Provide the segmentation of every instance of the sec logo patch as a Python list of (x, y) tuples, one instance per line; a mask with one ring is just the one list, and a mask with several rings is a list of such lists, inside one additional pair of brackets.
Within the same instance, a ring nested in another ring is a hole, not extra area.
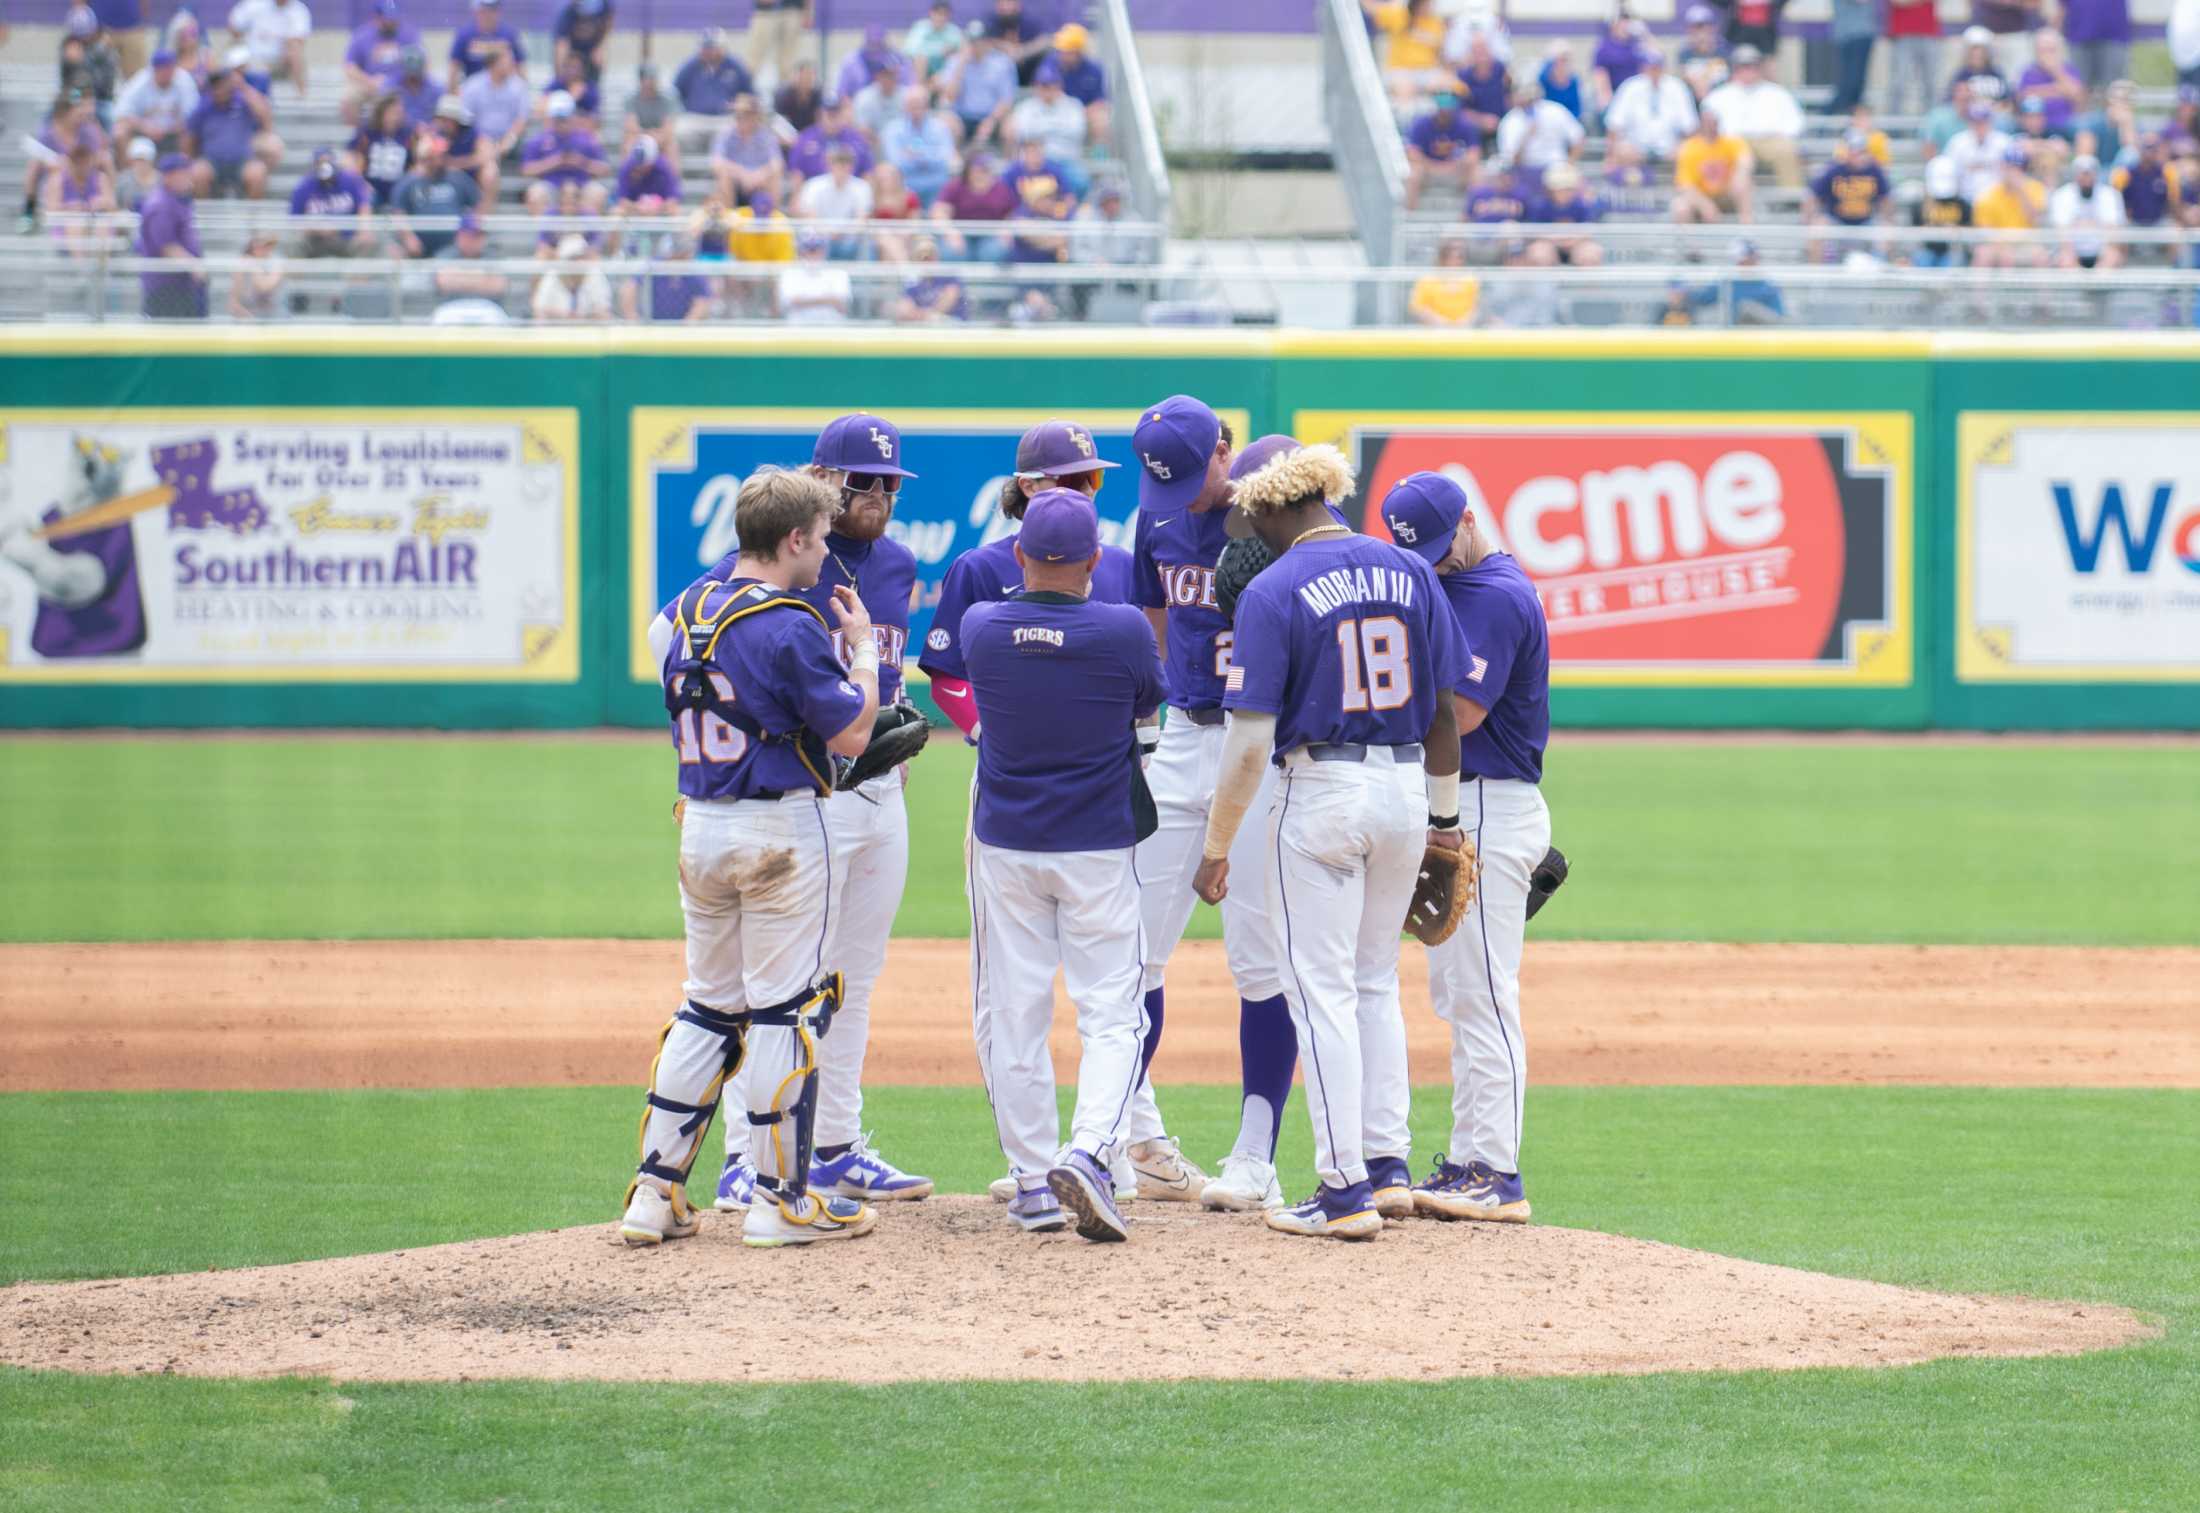
[(941, 651), (947, 649), (951, 641), (949, 633), (943, 628), (933, 628), (926, 638), (926, 644), (929, 649), (936, 651)]

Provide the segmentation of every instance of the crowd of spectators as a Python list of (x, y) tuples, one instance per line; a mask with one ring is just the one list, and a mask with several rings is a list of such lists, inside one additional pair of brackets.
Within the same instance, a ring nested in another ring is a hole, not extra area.
[[(1595, 37), (1534, 50), (1487, 0), (1452, 9), (1430, 0), (1360, 0), (1405, 140), (1408, 209), (1440, 190), (1458, 194), (1467, 230), (1444, 236), (1433, 272), (1408, 300), (1411, 319), (1437, 325), (1517, 323), (1518, 312), (1493, 312), (1475, 267), (1593, 266), (1605, 256), (1593, 228), (1616, 208), (1686, 224), (1735, 226), (1728, 271), (1704, 284), (1677, 285), (1662, 318), (1687, 322), (1722, 304), (1729, 320), (1780, 320), (1785, 309), (1748, 226), (1780, 215), (1812, 225), (1806, 258), (1860, 265), (2113, 268), (2138, 259), (2195, 267), (2194, 243), (2137, 245), (2119, 234), (2129, 227), (2200, 229), (2200, 0), (2179, 0), (2169, 40), (2182, 80), (2169, 120), (2140, 121), (2126, 72), (2131, 31), (2126, 0), (1974, 0), (1974, 22), (1946, 42), (1931, 0), (1833, 0), (1831, 125), (1813, 125), (1779, 66), (1782, 0), (1684, 4), (1679, 38), (1659, 38), (1623, 9)], [(1871, 228), (1891, 225), (1999, 230), (1995, 239), (1873, 235)], [(1873, 57), (1884, 42), (1886, 127), (1869, 99)], [(1898, 185), (1897, 157), (1922, 166)]]
[[(1083, 25), (1043, 26), (1007, 0), (966, 26), (944, 0), (924, 6), (899, 33), (876, 25), (822, 70), (808, 0), (757, 3), (745, 40), (710, 27), (664, 78), (644, 61), (616, 109), (606, 107), (608, 45), (620, 20), (612, 0), (562, 0), (550, 29), (550, 56), (536, 58), (500, 0), (478, 0), (437, 59), (398, 0), (375, 0), (343, 52), (340, 114), (350, 138), (297, 166), (278, 129), (284, 101), (307, 92), (308, 0), (235, 0), (218, 45), (204, 33), (215, 13), (177, 12), (139, 67), (124, 69), (125, 44), (84, 4), (70, 11), (59, 61), (59, 90), (25, 183), (22, 229), (33, 232), (49, 212), (139, 210), (138, 253), (187, 263), (200, 257), (196, 205), (213, 197), (267, 203), (225, 307), (240, 319), (283, 309), (285, 259), (396, 258), (429, 262), (456, 319), (485, 319), (503, 301), (544, 321), (597, 319), (609, 308), (661, 319), (772, 315), (819, 324), (876, 312), (915, 322), (968, 318), (975, 301), (949, 271), (859, 297), (845, 262), (999, 263), (1011, 318), (1050, 319), (1082, 304), (1082, 292), (1047, 281), (1044, 268), (1070, 259), (1066, 222), (1105, 226), (1123, 219), (1123, 187), (1111, 169), (1109, 84)], [(531, 251), (546, 267), (524, 292), (463, 264), (490, 260), (482, 218), (514, 200), (545, 223)], [(146, 309), (163, 315), (200, 315), (223, 303), (204, 278), (181, 269), (146, 278)], [(601, 262), (642, 256), (682, 266), (625, 293), (606, 287)], [(54, 235), (73, 245), (92, 235), (82, 216), (54, 216)], [(773, 279), (726, 277), (728, 263), (778, 263)], [(1142, 262), (1152, 251), (1100, 236), (1093, 243)]]

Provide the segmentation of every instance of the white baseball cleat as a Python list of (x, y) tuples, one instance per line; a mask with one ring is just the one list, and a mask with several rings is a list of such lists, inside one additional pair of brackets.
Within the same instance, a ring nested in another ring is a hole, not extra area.
[(988, 1192), (994, 1202), (1009, 1203), (1017, 1197), (1018, 1185), (1015, 1176), (1011, 1174), (995, 1180), (989, 1184)]
[(1200, 1191), (1200, 1205), (1209, 1210), (1244, 1211), (1277, 1210), (1285, 1205), (1275, 1165), (1255, 1157), (1234, 1153), (1225, 1159), (1219, 1175), (1209, 1180)]
[(1174, 1138), (1162, 1136), (1129, 1146), (1127, 1153), (1135, 1181), (1135, 1195), (1151, 1200), (1192, 1203), (1198, 1202), (1209, 1179), (1205, 1172), (1181, 1153)]
[(1110, 1161), (1108, 1169), (1114, 1192), (1115, 1201), (1119, 1204), (1135, 1199), (1140, 1193), (1137, 1174), (1127, 1150), (1119, 1149)]
[(754, 1247), (773, 1247), (860, 1236), (875, 1226), (877, 1211), (862, 1202), (837, 1195), (809, 1192), (793, 1206), (760, 1188), (743, 1222), (743, 1244)]
[(620, 1225), (621, 1239), (630, 1246), (656, 1246), (668, 1239), (688, 1237), (697, 1233), (700, 1227), (699, 1219), (682, 1194), (677, 1200), (644, 1181), (635, 1183)]

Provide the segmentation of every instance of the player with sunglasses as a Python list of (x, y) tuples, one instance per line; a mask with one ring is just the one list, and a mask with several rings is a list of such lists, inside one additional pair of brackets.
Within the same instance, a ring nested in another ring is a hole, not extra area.
[[(933, 1192), (933, 1179), (902, 1172), (870, 1148), (862, 1124), (861, 1078), (868, 1040), (870, 1006), (906, 881), (909, 847), (903, 768), (827, 798), (825, 806), (834, 894), (825, 960), (845, 975), (844, 995), (827, 1034), (816, 1042), (819, 1070), (814, 1157), (808, 1178), (812, 1190), (874, 1200), (920, 1200)], [(903, 480), (916, 476), (902, 466), (902, 438), (893, 424), (867, 412), (839, 417), (822, 429), (804, 471), (839, 489), (840, 508), (826, 537), (827, 554), (817, 584), (798, 596), (822, 606), (837, 585), (853, 589), (871, 617), (879, 661), (880, 706), (901, 700), (909, 622), (916, 589), (916, 562), (909, 548), (885, 535)], [(739, 1214), (749, 1208), (755, 1182), (746, 1127), (726, 1125), (727, 1157), (713, 1206)], [(738, 554), (730, 554), (710, 574), (723, 580), (734, 575)], [(846, 664), (852, 653), (835, 633), (835, 650)]]

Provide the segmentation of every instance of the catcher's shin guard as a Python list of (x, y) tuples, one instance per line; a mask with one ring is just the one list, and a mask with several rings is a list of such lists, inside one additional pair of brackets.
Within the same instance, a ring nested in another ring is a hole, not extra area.
[(640, 1162), (624, 1201), (631, 1203), (635, 1187), (647, 1177), (663, 1184), (677, 1216), (684, 1219), (689, 1209), (684, 1189), (727, 1079), (737, 1072), (743, 1060), (748, 1021), (746, 1015), (726, 1014), (690, 1001), (666, 1024), (651, 1070), (649, 1089), (640, 1125)]
[(750, 1015), (752, 1025), (793, 1030), (795, 1065), (774, 1087), (764, 1111), (750, 1110), (747, 1115), (751, 1127), (770, 1129), (768, 1164), (759, 1150), (756, 1163), (759, 1184), (775, 1192), (783, 1204), (797, 1203), (805, 1196), (813, 1152), (819, 1073), (815, 1039), (827, 1033), (844, 989), (844, 977), (838, 972), (825, 975), (800, 997)]

